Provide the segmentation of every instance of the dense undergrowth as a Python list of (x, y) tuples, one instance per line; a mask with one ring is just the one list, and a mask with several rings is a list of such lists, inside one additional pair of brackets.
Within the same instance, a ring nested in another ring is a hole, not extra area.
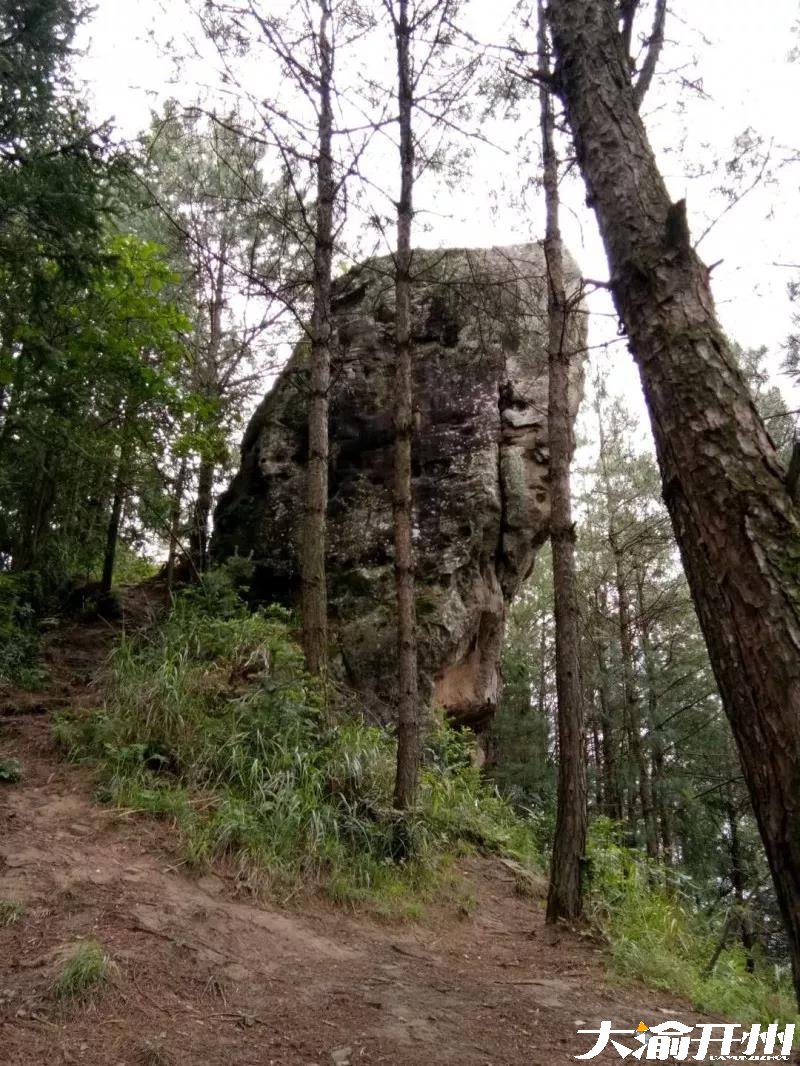
[(365, 903), (389, 914), (413, 914), (439, 889), (459, 892), (447, 868), (453, 855), (472, 848), (506, 853), (526, 862), (534, 860), (533, 834), (470, 764), (469, 740), (443, 725), (428, 738), (418, 811), (400, 819), (391, 806), (395, 753), (391, 736), (338, 709), (335, 697), (325, 705), (318, 685), (305, 675), (288, 614), (276, 608), (254, 614), (245, 609), (225, 574), (214, 573), (198, 588), (179, 597), (169, 618), (154, 632), (121, 642), (113, 656), (105, 705), (99, 713), (62, 717), (55, 725), (57, 738), (74, 758), (89, 758), (99, 765), (101, 797), (114, 804), (175, 819), (187, 861), (197, 867), (222, 857), (232, 860), (242, 881), (285, 898), (302, 891), (322, 889), (335, 900)]
[(615, 969), (621, 976), (640, 979), (651, 985), (685, 997), (701, 1010), (751, 1022), (800, 1021), (793, 992), (789, 965), (779, 966), (762, 955), (754, 957), (755, 972), (748, 972), (746, 953), (732, 935), (710, 968), (718, 950), (725, 917), (701, 906), (693, 883), (677, 871), (647, 860), (642, 854), (618, 844), (615, 824), (600, 818), (591, 827), (589, 845), (590, 891), (588, 895), (589, 918), (594, 928), (599, 930), (608, 944)]
[[(388, 733), (365, 724), (333, 697), (325, 704), (318, 686), (305, 673), (288, 614), (277, 607), (253, 614), (245, 608), (226, 574), (211, 573), (200, 588), (181, 594), (168, 618), (152, 632), (121, 641), (113, 655), (105, 703), (100, 711), (61, 717), (55, 724), (56, 737), (73, 758), (91, 760), (98, 768), (100, 798), (126, 808), (175, 820), (186, 862), (198, 868), (219, 859), (231, 862), (244, 885), (285, 900), (319, 890), (340, 903), (357, 904), (390, 917), (416, 917), (427, 901), (446, 895), (468, 910), (472, 900), (452, 870), (453, 857), (474, 850), (507, 855), (535, 868), (544, 852), (543, 821), (530, 812), (516, 812), (471, 764), (469, 739), (441, 724), (427, 740), (418, 809), (411, 816), (399, 817), (391, 807), (395, 749)], [(613, 826), (600, 820), (593, 827), (590, 841), (588, 903), (591, 928), (605, 938), (620, 973), (686, 996), (702, 1009), (753, 1020), (795, 1017), (789, 977), (760, 959), (756, 974), (747, 973), (743, 953), (735, 946), (722, 951), (711, 974), (705, 972), (719, 936), (719, 922), (707, 917), (685, 880), (650, 863), (617, 842)]]
[(47, 683), (47, 671), (41, 657), (42, 633), (65, 618), (90, 619), (102, 611), (107, 616), (116, 615), (120, 601), (122, 586), (142, 582), (158, 573), (158, 567), (120, 539), (116, 553), (115, 584), (111, 594), (100, 597), (100, 579), (102, 559), (95, 560), (95, 565), (81, 572), (69, 564), (70, 560), (58, 559), (49, 570), (12, 572), (0, 570), (0, 688), (34, 689)]
[(42, 679), (43, 672), (39, 662), (39, 636), (34, 603), (38, 594), (35, 578), (28, 574), (0, 573), (0, 686), (16, 684), (21, 687), (32, 687)]

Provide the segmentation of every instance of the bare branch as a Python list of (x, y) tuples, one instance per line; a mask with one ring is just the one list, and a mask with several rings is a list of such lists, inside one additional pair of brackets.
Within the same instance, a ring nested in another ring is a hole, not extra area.
[(664, 42), (664, 30), (666, 18), (667, 4), (666, 0), (656, 0), (656, 5), (652, 33), (647, 43), (646, 54), (634, 87), (634, 97), (637, 108), (641, 108), (642, 103), (652, 81)]

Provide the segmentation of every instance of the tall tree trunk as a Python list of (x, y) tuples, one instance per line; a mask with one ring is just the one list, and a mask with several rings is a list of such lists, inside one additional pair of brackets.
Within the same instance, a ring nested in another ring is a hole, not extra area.
[(170, 536), (169, 551), (166, 569), (166, 584), (169, 593), (173, 587), (176, 563), (179, 545), (180, 525), (183, 495), (186, 477), (187, 463), (185, 456), (181, 461), (176, 479), (170, 515)]
[[(549, 397), (548, 402), (549, 460), (551, 507), (551, 540), (553, 567), (556, 669), (559, 750), (556, 823), (546, 916), (548, 923), (579, 918), (582, 908), (582, 872), (587, 826), (586, 746), (584, 731), (583, 685), (581, 680), (579, 623), (574, 556), (575, 536), (571, 511), (570, 466), (573, 451), (572, 424), (569, 408), (569, 374), (571, 353), (565, 346), (567, 308), (559, 217), (558, 162), (555, 149), (553, 103), (548, 89), (540, 89), (540, 99), (546, 209), (546, 232), (544, 246), (548, 286)], [(546, 27), (540, 1), (539, 58), (542, 67), (549, 65)]]
[(317, 179), (317, 195), (314, 240), (313, 285), (308, 421), (308, 453), (301, 565), (303, 642), (307, 668), (313, 674), (325, 676), (328, 653), (326, 565), (326, 522), (328, 498), (329, 432), (329, 397), (331, 350), (331, 298), (333, 243), (333, 216), (335, 196), (332, 147), (333, 126), (332, 85), (334, 59), (330, 33), (331, 10), (329, 0), (319, 0), (321, 9), (318, 37), (319, 77), (318, 85), (319, 97)]
[(791, 946), (795, 987), (800, 1002), (800, 523), (784, 481), (785, 473), (776, 450), (759, 417), (715, 313), (708, 270), (691, 246), (684, 202), (672, 203), (640, 119), (611, 0), (551, 0), (549, 11), (557, 55), (556, 79), (564, 100), (590, 202), (594, 205), (609, 261), (613, 296), (637, 363), (652, 422), (664, 494), (717, 681), (738, 749)]
[(543, 611), (541, 616), (539, 628), (539, 650), (538, 661), (539, 671), (537, 691), (537, 715), (544, 724), (544, 734), (546, 738), (546, 753), (549, 748), (550, 732), (547, 708), (547, 692), (548, 680), (547, 657), (547, 625), (548, 619), (547, 614)]
[(652, 770), (652, 797), (654, 828), (659, 831), (663, 857), (668, 864), (672, 859), (672, 833), (670, 813), (667, 797), (664, 768), (664, 746), (662, 734), (658, 729), (658, 696), (656, 688), (657, 668), (654, 660), (649, 621), (647, 616), (644, 599), (645, 574), (642, 568), (637, 570), (636, 582), (640, 640), (647, 688), (647, 720)]
[(657, 823), (660, 832), (661, 852), (661, 858), (667, 865), (671, 865), (674, 859), (672, 817), (668, 801), (665, 777), (665, 765), (663, 744), (660, 737), (654, 739), (652, 750), (652, 761)]
[[(12, 366), (11, 382), (3, 385), (3, 396), (0, 411), (2, 418), (0, 425), (0, 456), (4, 453), (6, 444), (16, 422), (16, 409), (19, 404), (19, 399), (24, 393), (26, 371), (29, 361), (27, 357), (27, 352), (23, 349)], [(10, 350), (13, 327), (9, 326), (4, 343)]]
[(4, 319), (0, 332), (0, 368), (4, 372), (0, 380), (0, 424), (4, 424), (10, 393), (9, 381), (13, 380), (13, 339), (15, 331), (15, 324), (12, 318), (9, 316)]
[(215, 464), (210, 458), (201, 457), (198, 475), (198, 485), (196, 498), (193, 506), (190, 533), (190, 556), (194, 570), (195, 579), (208, 568), (208, 538), (209, 520), (211, 511)]
[(597, 625), (598, 630), (595, 639), (595, 651), (598, 675), (598, 691), (602, 736), (604, 813), (610, 818), (620, 822), (623, 818), (622, 803), (622, 791), (619, 776), (616, 729), (610, 697), (607, 658), (607, 645), (603, 629), (607, 611), (605, 588), (595, 590)]
[(592, 741), (592, 759), (594, 766), (594, 799), (595, 807), (598, 812), (603, 811), (603, 770), (601, 748), (599, 717), (597, 710), (598, 699), (597, 690), (585, 693), (585, 705), (590, 708), (589, 714), (590, 730)]
[[(101, 602), (107, 599), (111, 593), (121, 518), (127, 492), (127, 486), (126, 482), (129, 450), (127, 440), (123, 437), (114, 483), (111, 511), (107, 528), (102, 573), (99, 592), (99, 598)], [(125, 421), (125, 427), (128, 421), (127, 415)]]
[(629, 597), (624, 566), (623, 549), (620, 544), (614, 518), (616, 506), (606, 455), (606, 438), (600, 402), (598, 397), (596, 408), (600, 449), (600, 466), (607, 511), (608, 539), (614, 562), (614, 577), (617, 596), (617, 619), (622, 671), (622, 692), (623, 720), (630, 752), (634, 765), (648, 857), (658, 857), (658, 835), (655, 821), (649, 773), (641, 738), (641, 723), (636, 686)]
[[(223, 337), (223, 311), (225, 304), (226, 265), (230, 239), (224, 232), (220, 239), (216, 270), (208, 309), (209, 315), (209, 341), (201, 374), (200, 389), (212, 403), (219, 399), (219, 367), (218, 363)], [(209, 567), (209, 526), (213, 497), (213, 488), (216, 462), (205, 450), (200, 456), (197, 494), (193, 508), (190, 530), (190, 558), (193, 579), (198, 579)]]
[(413, 540), (412, 441), (414, 424), (413, 403), (413, 352), (411, 334), (411, 234), (413, 215), (414, 147), (412, 131), (413, 97), (410, 50), (411, 36), (407, 0), (399, 0), (398, 13), (394, 20), (397, 60), (401, 182), (397, 213), (395, 355), (394, 536), (398, 655), (398, 744), (394, 804), (399, 811), (409, 808), (416, 800), (420, 751), (418, 693), (418, 671)]
[(745, 899), (746, 878), (739, 832), (739, 818), (732, 791), (729, 787), (726, 802), (726, 813), (729, 825), (729, 838), (731, 865), (731, 878), (737, 910), (737, 916), (742, 944), (745, 950), (747, 972), (753, 973), (755, 968), (753, 953), (756, 941), (751, 915)]
[(622, 670), (624, 715), (627, 727), (629, 745), (637, 774), (638, 790), (645, 835), (645, 843), (648, 857), (658, 858), (658, 834), (655, 819), (649, 770), (642, 742), (638, 694), (636, 690), (633, 645), (631, 631), (630, 605), (621, 552), (613, 526), (608, 531), (615, 563), (619, 634)]
[(26, 501), (19, 542), (15, 547), (12, 563), (12, 570), (21, 571), (33, 568), (38, 559), (39, 553), (46, 538), (55, 496), (55, 481), (52, 466), (54, 457), (50, 447), (45, 447), (35, 487)]

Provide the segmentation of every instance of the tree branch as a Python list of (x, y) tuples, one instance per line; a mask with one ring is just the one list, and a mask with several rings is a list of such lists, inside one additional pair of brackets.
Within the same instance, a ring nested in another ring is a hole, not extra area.
[(667, 7), (667, 0), (656, 0), (656, 6), (652, 32), (648, 42), (645, 57), (638, 77), (634, 86), (634, 97), (637, 108), (639, 110), (652, 81), (664, 42), (664, 31)]

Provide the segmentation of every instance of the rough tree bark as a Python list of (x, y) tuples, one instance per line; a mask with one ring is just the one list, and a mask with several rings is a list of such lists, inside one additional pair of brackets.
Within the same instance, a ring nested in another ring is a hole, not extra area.
[(335, 195), (332, 146), (333, 127), (332, 86), (334, 57), (330, 33), (331, 11), (329, 0), (319, 0), (321, 10), (318, 37), (318, 94), (319, 98), (318, 129), (317, 192), (314, 240), (310, 375), (308, 419), (308, 452), (301, 566), (301, 603), (304, 651), (308, 670), (313, 674), (324, 676), (327, 669), (328, 640), (327, 633), (326, 530), (328, 492), (329, 438), (328, 417), (331, 350), (331, 298), (333, 243), (333, 218)]
[(394, 537), (398, 638), (398, 745), (394, 800), (395, 807), (400, 810), (408, 809), (416, 800), (420, 743), (419, 736), (418, 679), (413, 539), (412, 442), (414, 424), (413, 405), (413, 354), (411, 334), (411, 234), (413, 215), (414, 146), (412, 129), (413, 95), (410, 52), (411, 34), (407, 0), (399, 0), (397, 16), (392, 8), (397, 57), (401, 187), (397, 210), (397, 241), (395, 271), (396, 312), (395, 317), (396, 363), (395, 373)]
[[(571, 352), (565, 346), (567, 310), (559, 216), (558, 161), (555, 148), (553, 102), (549, 89), (541, 87), (540, 98), (546, 213), (546, 231), (544, 245), (548, 287), (548, 327), (549, 383), (548, 414), (551, 511), (550, 529), (553, 569), (559, 755), (557, 789), (557, 812), (546, 916), (548, 923), (579, 918), (582, 908), (581, 877), (587, 831), (587, 786), (583, 688), (581, 679), (579, 622), (575, 569), (575, 536), (571, 510), (570, 469), (573, 447), (568, 391)], [(544, 70), (549, 64), (545, 23), (540, 6), (539, 39), (539, 64)]]
[(707, 268), (691, 246), (684, 202), (672, 203), (639, 115), (612, 0), (551, 0), (548, 10), (556, 51), (556, 81), (565, 105), (590, 203), (594, 206), (609, 261), (612, 293), (639, 369), (652, 424), (667, 505), (722, 698), (733, 731), (791, 946), (796, 991), (800, 1002), (800, 526), (778, 454), (757, 413), (716, 316)]

